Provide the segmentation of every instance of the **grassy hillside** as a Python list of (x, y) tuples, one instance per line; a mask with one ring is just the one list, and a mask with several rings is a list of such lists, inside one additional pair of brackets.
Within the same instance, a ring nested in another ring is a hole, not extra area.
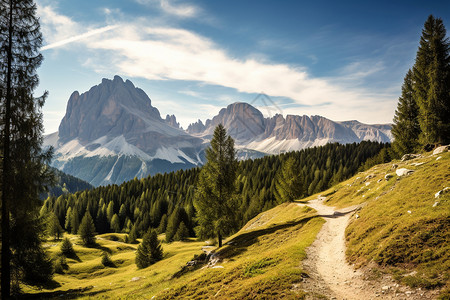
[[(302, 291), (294, 287), (302, 278), (301, 260), (305, 257), (305, 250), (313, 241), (324, 220), (314, 217), (313, 210), (292, 203), (281, 205), (263, 213), (253, 219), (240, 231), (228, 239), (226, 245), (217, 253), (221, 258), (215, 265), (207, 268), (202, 264), (188, 268), (183, 268), (189, 260), (202, 254), (202, 247), (207, 245), (203, 242), (174, 242), (170, 244), (163, 243), (164, 259), (145, 269), (138, 270), (134, 262), (137, 245), (123, 243), (125, 234), (106, 234), (97, 236), (98, 245), (94, 248), (82, 247), (78, 236), (69, 235), (74, 245), (76, 256), (66, 259), (69, 268), (62, 274), (55, 274), (55, 284), (41, 291), (31, 290), (24, 286), (24, 291), (28, 293), (27, 297), (58, 298), (62, 295), (67, 298), (134, 299), (150, 298), (156, 295), (158, 299), (170, 299), (176, 296), (181, 296), (190, 298), (215, 296), (220, 299), (232, 297), (241, 298), (246, 297), (295, 298), (302, 295)], [(109, 252), (116, 267), (106, 267), (101, 264), (101, 256), (103, 251)], [(46, 245), (55, 259), (59, 257), (60, 242), (50, 241)]]
[[(412, 287), (432, 288), (445, 286), (448, 291), (450, 279), (450, 193), (446, 193), (435, 199), (435, 193), (450, 185), (450, 153), (432, 156), (426, 153), (423, 157), (403, 162), (397, 161), (376, 166), (365, 172), (361, 173), (350, 179), (323, 193), (327, 198), (326, 205), (341, 207), (364, 203), (363, 207), (352, 219), (346, 231), (347, 247), (347, 255), (350, 261), (360, 266), (373, 262), (384, 267), (385, 271), (392, 273), (397, 280)], [(399, 168), (407, 168), (416, 172), (406, 176), (396, 176), (394, 163)], [(385, 177), (388, 174), (393, 176), (386, 181)]]
[[(106, 234), (98, 236), (98, 246), (94, 248), (84, 248), (76, 236), (71, 236), (77, 256), (67, 259), (69, 270), (55, 276), (55, 285), (41, 291), (33, 291), (23, 287), (29, 296), (45, 298), (59, 298), (62, 294), (65, 298), (146, 299), (201, 298), (235, 299), (248, 298), (260, 299), (267, 298), (297, 299), (303, 296), (301, 280), (305, 275), (300, 263), (305, 257), (305, 250), (314, 240), (324, 221), (316, 217), (314, 210), (291, 203), (280, 205), (259, 215), (251, 220), (237, 233), (225, 240), (225, 246), (216, 253), (212, 263), (207, 267), (202, 262), (202, 248), (207, 244), (195, 241), (163, 243), (165, 255), (163, 260), (143, 270), (138, 270), (134, 262), (136, 245), (124, 243), (125, 234)], [(377, 272), (389, 272), (399, 281), (412, 287), (433, 288), (438, 287), (443, 288), (442, 295), (448, 293), (450, 270), (449, 260), (450, 246), (450, 193), (435, 199), (435, 193), (450, 185), (450, 153), (445, 153), (438, 161), (436, 156), (429, 156), (404, 162), (395, 162), (376, 166), (322, 193), (328, 205), (342, 208), (357, 204), (363, 204), (361, 209), (353, 215), (346, 232), (348, 259), (358, 266), (375, 265)], [(101, 264), (102, 251), (110, 252), (115, 267), (106, 267)], [(53, 256), (58, 256), (59, 242), (48, 241), (47, 247)], [(416, 171), (409, 175), (400, 177), (395, 174), (396, 168), (407, 168)], [(185, 263), (197, 257), (198, 264), (188, 267)], [(303, 200), (318, 198), (317, 194)], [(387, 174), (393, 175), (388, 179), (384, 179)]]

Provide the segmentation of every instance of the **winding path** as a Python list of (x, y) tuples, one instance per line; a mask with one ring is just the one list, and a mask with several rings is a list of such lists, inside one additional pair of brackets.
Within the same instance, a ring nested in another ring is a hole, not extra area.
[(311, 201), (306, 205), (316, 210), (319, 216), (323, 217), (326, 221), (313, 244), (307, 250), (307, 257), (303, 265), (310, 275), (313, 282), (305, 283), (308, 290), (313, 293), (331, 295), (339, 299), (371, 299), (377, 296), (374, 292), (366, 289), (367, 282), (364, 282), (362, 272), (353, 269), (347, 262), (345, 255), (345, 229), (349, 221), (351, 214), (358, 206), (349, 207), (340, 211), (336, 211), (331, 207), (321, 204), (326, 199), (322, 197)]

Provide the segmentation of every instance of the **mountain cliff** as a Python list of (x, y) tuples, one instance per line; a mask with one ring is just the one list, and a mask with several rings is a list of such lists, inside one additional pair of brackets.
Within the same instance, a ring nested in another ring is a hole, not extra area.
[(215, 128), (218, 124), (223, 124), (236, 142), (239, 159), (257, 158), (269, 154), (299, 150), (334, 142), (345, 144), (366, 140), (389, 142), (392, 138), (389, 125), (367, 125), (356, 121), (336, 122), (320, 116), (276, 115), (267, 118), (256, 108), (249, 104), (240, 102), (233, 103), (220, 110), (218, 114), (204, 123), (200, 120), (188, 126), (184, 132), (174, 115), (167, 115), (163, 120), (157, 108), (151, 106), (151, 100), (144, 91), (138, 88), (129, 80), (124, 81), (117, 75), (113, 80), (103, 79), (100, 84), (81, 94), (77, 91), (73, 92), (69, 99), (65, 116), (62, 120), (58, 131), (45, 137), (45, 145), (54, 147), (55, 153), (52, 165), (62, 171), (82, 179), (95, 186), (111, 184), (119, 184), (135, 177), (141, 178), (151, 174), (189, 168), (203, 164), (204, 150), (212, 136)]
[(215, 126), (221, 123), (228, 129), (228, 133), (236, 140), (236, 144), (241, 148), (254, 150), (272, 154), (282, 152), (300, 150), (305, 148), (323, 145), (332, 142), (336, 142), (344, 144), (369, 140), (381, 142), (389, 142), (393, 139), (390, 130), (390, 125), (371, 125), (363, 124), (357, 121), (336, 122), (320, 116), (292, 115), (283, 116), (279, 114), (266, 119), (259, 110), (249, 104), (236, 102), (221, 110), (218, 115), (206, 121), (204, 126), (200, 120), (188, 127), (187, 132), (194, 135), (208, 139), (212, 136)]
[(85, 180), (94, 185), (103, 185), (113, 183), (120, 183), (135, 177), (141, 177), (156, 173), (192, 167), (201, 163), (200, 154), (203, 148), (203, 140), (188, 134), (179, 128), (175, 116), (168, 116), (165, 120), (161, 118), (159, 110), (151, 105), (151, 101), (144, 91), (136, 87), (128, 80), (124, 81), (119, 76), (115, 76), (113, 80), (103, 79), (101, 83), (82, 94), (76, 91), (69, 98), (66, 113), (59, 127), (59, 131), (46, 137), (45, 144), (52, 146), (56, 149), (52, 165), (65, 172)]

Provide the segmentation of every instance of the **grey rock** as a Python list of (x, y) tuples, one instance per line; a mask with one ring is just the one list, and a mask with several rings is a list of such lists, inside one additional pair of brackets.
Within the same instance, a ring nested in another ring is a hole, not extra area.
[(433, 152), (433, 155), (436, 155), (441, 153), (448, 152), (449, 150), (449, 145), (444, 145), (446, 146), (441, 146), (436, 148)]
[(396, 172), (397, 176), (403, 176), (412, 174), (414, 171), (415, 170), (411, 170), (404, 168), (399, 168), (401, 169), (397, 169)]
[(419, 154), (406, 154), (402, 156), (401, 160), (402, 162), (405, 161), (421, 157), (421, 155)]
[(387, 181), (394, 176), (391, 174), (386, 174), (384, 178), (385, 178), (386, 182)]
[(449, 187), (445, 187), (445, 188), (441, 190), (436, 193), (435, 194), (435, 198), (439, 198), (442, 195), (450, 192), (450, 188)]

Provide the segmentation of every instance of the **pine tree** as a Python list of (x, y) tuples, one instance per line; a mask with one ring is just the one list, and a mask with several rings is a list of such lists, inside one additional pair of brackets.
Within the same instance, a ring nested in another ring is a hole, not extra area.
[(446, 31), (442, 19), (434, 17), (430, 15), (424, 25), (413, 71), (414, 89), (414, 97), (419, 107), (419, 120), (421, 131), (421, 140), (423, 144), (446, 143), (450, 143), (450, 43), (448, 38), (446, 38)]
[(56, 215), (52, 212), (47, 218), (47, 233), (49, 236), (53, 236), (57, 241), (58, 239), (59, 241), (60, 237), (64, 231), (60, 224), (58, 219)]
[(413, 96), (414, 92), (413, 85), (413, 74), (410, 69), (405, 76), (402, 88), (402, 94), (399, 100), (395, 113), (393, 126), (391, 131), (395, 139), (393, 143), (394, 150), (400, 155), (412, 152), (417, 149), (419, 142), (420, 127), (418, 117), (419, 111), (418, 106)]
[(184, 222), (180, 222), (180, 223), (176, 232), (175, 237), (174, 235), (174, 240), (180, 241), (185, 240), (188, 236), (189, 238), (189, 231)]
[(117, 214), (114, 214), (112, 218), (111, 217), (111, 222), (110, 226), (113, 231), (117, 233), (121, 231), (120, 228), (120, 222), (119, 218)]
[(68, 256), (72, 255), (75, 253), (73, 247), (73, 246), (68, 237), (64, 238), (62, 243), (61, 244), (60, 249), (62, 254)]
[(235, 203), (234, 198), (237, 161), (235, 156), (234, 141), (230, 136), (227, 136), (226, 130), (220, 123), (215, 129), (210, 147), (206, 149), (206, 154), (207, 162), (203, 167), (199, 176), (198, 189), (195, 196), (194, 204), (197, 211), (197, 219), (198, 223), (197, 232), (198, 236), (202, 238), (207, 238), (218, 237), (219, 247), (222, 247), (222, 237), (227, 234), (231, 233), (235, 228), (237, 223), (235, 216), (235, 211), (234, 207)]
[(162, 259), (163, 255), (163, 250), (160, 243), (158, 239), (156, 230), (151, 229), (146, 233), (144, 234), (142, 243), (139, 246), (137, 251), (135, 260), (136, 264), (139, 269), (148, 267), (150, 265)]
[(83, 241), (84, 245), (86, 246), (90, 246), (94, 244), (95, 244), (95, 230), (96, 232), (95, 226), (93, 220), (88, 211), (87, 210), (80, 224), (78, 233)]
[(1, 276), (1, 297), (5, 299), (10, 298), (11, 286), (11, 274), (17, 274), (22, 277), (13, 277), (15, 284), (22, 280), (30, 282), (44, 281), (51, 278), (52, 268), (51, 262), (46, 256), (41, 246), (41, 234), (44, 229), (38, 219), (40, 205), (39, 194), (45, 191), (45, 187), (50, 185), (52, 175), (50, 169), (43, 166), (50, 161), (51, 151), (41, 151), (43, 129), (41, 109), (45, 101), (46, 93), (41, 97), (35, 99), (32, 94), (39, 82), (36, 70), (40, 65), (43, 59), (39, 51), (42, 44), (42, 36), (40, 32), (39, 20), (36, 16), (36, 6), (32, 0), (0, 0), (0, 120), (0, 143), (2, 160), (1, 175), (1, 193), (2, 203), (1, 226), (2, 231)]
[(137, 242), (137, 237), (136, 228), (134, 224), (131, 229), (129, 234), (128, 235), (128, 241), (126, 242), (133, 244)]
[(80, 224), (79, 221), (78, 211), (75, 206), (72, 210), (71, 214), (70, 223), (71, 233), (73, 234), (77, 234), (79, 227)]
[(304, 192), (303, 185), (303, 181), (300, 174), (300, 169), (298, 164), (294, 157), (290, 156), (282, 165), (282, 168), (278, 172), (276, 178), (276, 191), (275, 195), (278, 203), (291, 202), (302, 197)]

